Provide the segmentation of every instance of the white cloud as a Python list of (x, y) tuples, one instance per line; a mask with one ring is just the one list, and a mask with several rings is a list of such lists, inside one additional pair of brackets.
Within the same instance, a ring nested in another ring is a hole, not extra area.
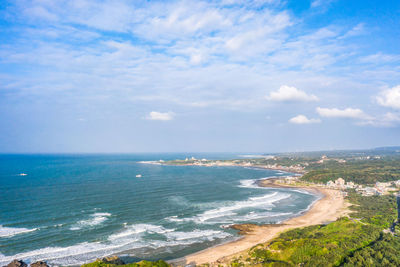
[(396, 125), (400, 123), (400, 115), (398, 114), (396, 114), (389, 112), (385, 114), (384, 115), (380, 121), (381, 125), (386, 126), (392, 126)]
[(174, 113), (172, 112), (164, 112), (166, 113), (153, 111), (149, 113), (149, 115), (145, 118), (149, 120), (154, 120), (167, 121), (172, 120), (174, 116)]
[(343, 35), (340, 37), (338, 38), (341, 39), (357, 36), (365, 34), (368, 31), (366, 31), (364, 23), (360, 23), (358, 24), (348, 31)]
[(323, 117), (338, 118), (348, 118), (366, 120), (371, 119), (371, 117), (363, 112), (361, 109), (348, 108), (344, 109), (330, 108), (323, 108), (317, 107), (316, 111), (319, 115)]
[(331, 108), (322, 108), (318, 107), (317, 112), (320, 116), (324, 117), (337, 118), (341, 118), (356, 119), (356, 125), (364, 126), (385, 127), (392, 127), (400, 124), (400, 115), (398, 114), (388, 112), (388, 113), (381, 115), (371, 116), (365, 113), (360, 109), (349, 108), (343, 109)]
[(323, 7), (328, 5), (332, 3), (332, 2), (336, 0), (313, 0), (311, 3), (311, 8)]
[(311, 6), (312, 8), (317, 7), (321, 5), (322, 5), (323, 1), (324, 0), (315, 0), (311, 2)]
[(381, 116), (377, 116), (365, 121), (362, 121), (357, 124), (361, 125), (368, 125), (378, 127), (392, 127), (396, 126), (400, 124), (400, 115), (393, 113), (389, 112)]
[(289, 86), (285, 85), (283, 85), (277, 90), (279, 91), (274, 91), (269, 94), (266, 98), (269, 100), (274, 101), (301, 101), (305, 102), (312, 101), (318, 101), (318, 97), (314, 95), (310, 95), (294, 87)]
[[(158, 110), (157, 104), (161, 102), (175, 105), (243, 109), (265, 107), (265, 84), (277, 89), (281, 85), (290, 82), (308, 90), (322, 88), (320, 99), (329, 94), (329, 90), (336, 90), (325, 82), (343, 85), (343, 89), (334, 92), (339, 96), (349, 88), (361, 88), (366, 86), (354, 79), (359, 69), (346, 66), (346, 73), (341, 72), (342, 67), (334, 64), (339, 60), (348, 59), (346, 55), (354, 51), (354, 47), (337, 40), (343, 30), (341, 26), (330, 25), (292, 34), (286, 31), (289, 26), (302, 27), (294, 14), (284, 8), (284, 3), (278, 8), (270, 8), (264, 4), (279, 4), (279, 0), (255, 0), (250, 8), (246, 0), (227, 0), (228, 7), (218, 1), (153, 1), (140, 3), (135, 1), (115, 0), (95, 1), (91, 0), (49, 1), (33, 1), (21, 0), (17, 6), (19, 19), (30, 22), (37, 26), (17, 30), (16, 42), (12, 46), (1, 45), (0, 54), (3, 63), (30, 64), (36, 67), (29, 69), (29, 76), (21, 73), (10, 74), (5, 86), (13, 87), (18, 91), (37, 95), (62, 94), (64, 90), (74, 91), (93, 99), (112, 94), (115, 101), (123, 101), (136, 97), (138, 104), (150, 104), (150, 110)], [(317, 97), (292, 87), (282, 86), (278, 91), (269, 95), (273, 101), (317, 101)], [(134, 36), (133, 40), (102, 32), (104, 30), (117, 33), (124, 32)], [(387, 77), (396, 77), (398, 70), (391, 67)], [(360, 30), (360, 26), (352, 28), (351, 32)], [(55, 16), (51, 19), (43, 10)], [(377, 80), (375, 75), (365, 74)], [(46, 23), (53, 18), (55, 23)], [(252, 8), (260, 4), (263, 8)], [(80, 90), (84, 84), (85, 90)]]
[(213, 31), (220, 31), (229, 28), (232, 24), (231, 18), (228, 17), (218, 9), (200, 1), (199, 2), (193, 1), (195, 2), (181, 2), (169, 4), (157, 4), (150, 6), (150, 10), (143, 11), (145, 14), (144, 21), (137, 24), (133, 31), (147, 39), (155, 40), (164, 39), (168, 41), (172, 39), (182, 39), (190, 36), (197, 35), (197, 37), (207, 34)]
[(34, 6), (36, 7), (26, 8), (24, 11), (27, 15), (41, 18), (47, 20), (54, 21), (58, 19), (58, 17), (54, 14), (50, 13), (48, 10), (43, 7), (39, 6)]
[(400, 109), (400, 85), (398, 85), (390, 89), (386, 90), (380, 93), (380, 95), (376, 97), (378, 104), (379, 104), (386, 107), (390, 107), (396, 109)]
[(378, 52), (378, 53), (366, 56), (360, 58), (360, 62), (365, 63), (379, 64), (386, 63), (391, 63), (400, 61), (400, 55), (394, 54), (385, 54), (381, 52)]
[(278, 4), (282, 1), (278, 0), (222, 0), (221, 3), (223, 5), (244, 5), (252, 7), (258, 7), (263, 6), (267, 4)]
[(295, 124), (306, 124), (319, 123), (322, 121), (319, 119), (309, 119), (304, 115), (299, 115), (290, 119), (289, 122)]

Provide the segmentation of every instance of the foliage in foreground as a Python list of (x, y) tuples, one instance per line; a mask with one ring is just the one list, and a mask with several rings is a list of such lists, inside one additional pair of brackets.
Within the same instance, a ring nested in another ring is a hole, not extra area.
[(97, 261), (90, 263), (82, 265), (82, 267), (169, 267), (170, 265), (164, 261), (163, 260), (155, 261), (156, 262), (149, 261), (145, 261), (145, 260), (135, 263), (133, 263), (121, 265), (112, 264), (104, 262), (100, 260), (97, 260)]
[[(396, 251), (400, 242), (400, 238), (396, 237), (388, 237), (382, 234), (382, 230), (389, 227), (396, 217), (396, 203), (393, 196), (369, 197), (364, 197), (351, 193), (348, 199), (355, 204), (353, 208), (352, 218), (341, 218), (334, 222), (326, 225), (319, 225), (296, 229), (283, 233), (277, 238), (268, 243), (255, 246), (251, 249), (246, 257), (242, 257), (234, 260), (231, 264), (233, 266), (256, 265), (261, 266), (340, 266), (344, 265), (351, 266), (381, 266), (378, 264), (374, 265), (376, 262), (395, 263), (400, 260), (400, 256), (390, 252)], [(388, 251), (387, 253), (371, 253), (371, 249), (379, 250), (384, 249)], [(362, 263), (370, 262), (370, 265), (359, 265), (359, 257), (366, 257)], [(396, 241), (392, 245), (391, 238)]]
[(399, 255), (400, 247), (400, 237), (395, 237), (390, 234), (381, 234), (380, 238), (375, 242), (373, 244), (353, 253), (353, 255), (346, 257), (344, 261), (344, 266), (348, 267), (375, 266), (394, 266), (392, 267), (400, 266), (400, 259)]

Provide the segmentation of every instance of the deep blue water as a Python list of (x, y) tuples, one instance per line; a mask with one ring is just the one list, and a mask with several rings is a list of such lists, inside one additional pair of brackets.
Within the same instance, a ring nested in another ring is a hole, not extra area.
[[(179, 257), (205, 248), (209, 246), (237, 238), (236, 232), (223, 226), (232, 224), (249, 222), (258, 223), (276, 223), (299, 214), (306, 209), (317, 197), (298, 190), (258, 188), (253, 182), (257, 179), (288, 174), (278, 171), (233, 167), (164, 166), (137, 163), (144, 160), (166, 160), (194, 156), (198, 158), (238, 158), (236, 154), (141, 154), (139, 155), (0, 155), (0, 265), (4, 265), (16, 257), (27, 261), (44, 260), (54, 264), (75, 265), (94, 260), (103, 256), (113, 254), (127, 255), (140, 259), (169, 259)], [(141, 174), (142, 178), (137, 178), (136, 174)]]

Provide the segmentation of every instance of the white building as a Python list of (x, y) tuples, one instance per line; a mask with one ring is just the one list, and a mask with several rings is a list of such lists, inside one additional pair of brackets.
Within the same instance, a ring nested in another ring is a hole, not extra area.
[(332, 181), (328, 181), (326, 185), (329, 187), (335, 187), (335, 183)]
[(335, 184), (340, 186), (344, 186), (345, 184), (345, 180), (343, 178), (339, 178), (335, 180)]
[(356, 186), (354, 182), (347, 182), (346, 184), (346, 188), (355, 188)]

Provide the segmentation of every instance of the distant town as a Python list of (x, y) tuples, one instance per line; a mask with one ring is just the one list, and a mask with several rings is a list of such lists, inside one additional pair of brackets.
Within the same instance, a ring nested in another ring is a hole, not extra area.
[(204, 158), (200, 159), (193, 157), (168, 161), (161, 160), (157, 161), (143, 162), (144, 163), (167, 165), (202, 166), (210, 167), (227, 166), (233, 166), (261, 168), (291, 172), (299, 175), (280, 177), (274, 182), (278, 183), (291, 185), (307, 183), (311, 185), (333, 189), (341, 190), (343, 195), (347, 195), (346, 190), (353, 190), (363, 196), (386, 195), (396, 193), (400, 190), (400, 179), (391, 181), (377, 181), (373, 183), (364, 182), (360, 183), (353, 182), (351, 178), (341, 177), (336, 178), (332, 177), (327, 182), (306, 180), (301, 177), (310, 171), (321, 169), (327, 164), (333, 165), (340, 168), (340, 166), (346, 167), (357, 162), (374, 162), (384, 160), (381, 155), (361, 155), (344, 158), (338, 157), (329, 157), (324, 154), (318, 157), (298, 157), (288, 156), (288, 157), (268, 155), (241, 159), (223, 160), (212, 160)]
[[(344, 190), (349, 189), (354, 189), (358, 193), (364, 196), (385, 195), (395, 193), (400, 190), (400, 180), (395, 181), (391, 182), (376, 182), (374, 186), (365, 186), (349, 181), (346, 182), (344, 178), (339, 178), (333, 181), (331, 180), (324, 184), (317, 184), (313, 183), (313, 185), (323, 187), (340, 190), (343, 190), (343, 195), (348, 195)], [(292, 184), (296, 184), (300, 182), (299, 176), (288, 176), (280, 179), (275, 182), (279, 183), (288, 184), (288, 185)]]

